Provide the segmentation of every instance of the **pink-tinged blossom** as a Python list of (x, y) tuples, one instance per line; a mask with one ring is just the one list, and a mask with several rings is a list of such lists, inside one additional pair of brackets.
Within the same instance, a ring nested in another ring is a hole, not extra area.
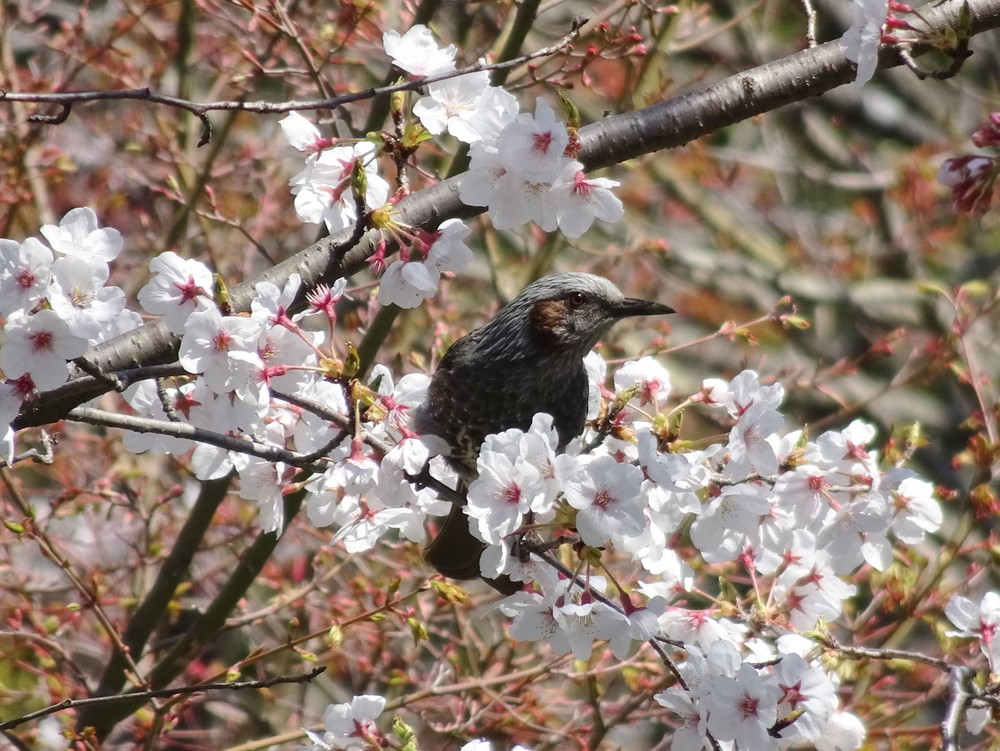
[(709, 610), (691, 610), (683, 608), (669, 607), (658, 619), (661, 633), (667, 638), (689, 644), (694, 644), (706, 651), (710, 650), (713, 644), (720, 641), (728, 642), (741, 640), (744, 627), (721, 617), (717, 612)]
[(877, 462), (874, 453), (868, 450), (868, 444), (874, 439), (875, 431), (874, 427), (860, 420), (854, 420), (845, 429), (838, 431), (828, 431), (820, 435), (814, 444), (809, 445), (806, 452), (806, 459), (821, 467), (832, 469), (859, 480), (870, 479), (878, 475)]
[(467, 130), (466, 137), (474, 136), (472, 144), (480, 142), (495, 146), (501, 132), (519, 113), (519, 103), (514, 96), (502, 88), (492, 86), (487, 88), (479, 100), (478, 105), (468, 118), (463, 121), (463, 131)]
[(37, 393), (34, 383), (29, 374), (25, 374), (15, 379), (6, 378), (0, 381), (0, 430), (8, 427), (19, 413), (22, 405), (25, 400), (33, 397)]
[(982, 216), (991, 206), (995, 184), (1000, 171), (1000, 160), (982, 155), (965, 155), (945, 160), (937, 174), (938, 182), (950, 189), (953, 210), (959, 213), (967, 212), (975, 216)]
[[(577, 659), (586, 660), (590, 658), (596, 640), (611, 640), (623, 632), (628, 633), (630, 629), (629, 621), (624, 614), (600, 601), (581, 597), (579, 601), (569, 600), (557, 605), (554, 611), (555, 617), (561, 624), (568, 638), (570, 649)], [(594, 577), (591, 577), (591, 586), (595, 586)]]
[(403, 308), (413, 308), (436, 293), (441, 274), (445, 272), (456, 272), (465, 268), (472, 259), (473, 254), (464, 241), (469, 232), (468, 227), (459, 219), (449, 219), (441, 224), (426, 251), (426, 257), (424, 261), (406, 260), (395, 260), (387, 269), (380, 282), (379, 300), (382, 305), (393, 304)]
[(320, 735), (312, 731), (306, 730), (306, 734), (313, 743), (308, 746), (300, 747), (305, 751), (364, 751), (369, 748), (382, 748), (384, 739), (374, 723), (384, 710), (386, 702), (384, 697), (377, 695), (359, 695), (354, 697), (350, 703), (334, 704), (329, 705), (324, 714), (324, 733)]
[[(296, 424), (294, 431), (294, 441), (296, 450), (303, 453), (312, 452), (328, 444), (342, 429), (337, 425), (309, 410), (304, 410)], [(342, 384), (319, 379), (306, 385), (298, 395), (322, 405), (332, 413), (345, 416), (349, 413)]]
[(755, 403), (741, 413), (730, 432), (728, 441), (729, 459), (724, 470), (728, 478), (741, 479), (753, 474), (762, 477), (772, 477), (778, 473), (778, 459), (771, 441), (784, 424), (784, 419), (780, 413), (764, 403)]
[[(248, 456), (240, 452), (232, 451), (206, 443), (197, 443), (191, 458), (191, 466), (196, 478), (202, 481), (221, 479), (227, 476), (235, 469), (243, 467), (248, 460)], [(227, 433), (232, 435), (231, 430)]]
[(204, 393), (199, 392), (200, 407), (192, 413), (191, 421), (202, 427), (221, 432), (227, 431), (242, 434), (254, 434), (262, 428), (269, 408), (270, 402), (268, 391), (255, 382), (250, 375), (245, 386), (218, 393), (210, 389), (202, 378), (195, 381), (202, 387)]
[(322, 313), (327, 319), (331, 326), (337, 322), (336, 306), (342, 297), (346, 288), (346, 278), (340, 278), (334, 282), (332, 287), (325, 284), (321, 284), (309, 291), (306, 297), (308, 304), (307, 309), (293, 316), (293, 321), (298, 321), (306, 317)]
[(643, 499), (640, 490), (643, 479), (642, 471), (630, 464), (620, 463), (610, 456), (599, 456), (585, 465), (582, 473), (569, 480), (564, 488), (567, 502), (579, 511), (576, 518), (576, 527), (584, 543), (591, 546), (601, 546), (609, 540), (641, 534), (646, 524)]
[(734, 678), (723, 676), (714, 676), (711, 682), (708, 728), (715, 738), (722, 741), (734, 740), (739, 748), (756, 751), (767, 751), (778, 748), (777, 740), (769, 735), (768, 730), (776, 721), (779, 690), (772, 680), (761, 676), (752, 665), (743, 662)]
[(595, 219), (608, 223), (618, 222), (624, 214), (623, 204), (610, 189), (619, 186), (619, 182), (605, 178), (589, 178), (583, 171), (583, 164), (571, 160), (562, 169), (545, 198), (544, 204), (545, 214), (539, 226), (548, 232), (557, 228), (568, 238), (579, 238), (592, 226)]
[(87, 340), (71, 333), (69, 326), (55, 311), (44, 309), (30, 316), (20, 315), (11, 316), (4, 327), (5, 342), (0, 349), (0, 365), (8, 379), (15, 379), (28, 374), (38, 390), (43, 391), (55, 388), (66, 382), (69, 376), (68, 361), (83, 355), (87, 348)]
[(836, 574), (844, 575), (852, 572), (863, 563), (867, 563), (879, 571), (886, 571), (892, 559), (892, 549), (887, 537), (889, 529), (890, 515), (884, 499), (876, 493), (854, 499), (837, 510), (829, 522), (817, 535), (817, 547), (828, 551)]
[(215, 307), (194, 313), (189, 317), (180, 343), (179, 362), (188, 373), (202, 373), (206, 383), (211, 390), (218, 394), (233, 390), (247, 391), (252, 385), (252, 373), (263, 366), (257, 352), (257, 342), (260, 332), (259, 324), (246, 317), (223, 316)]
[(251, 456), (250, 460), (240, 473), (241, 482), (239, 494), (243, 499), (255, 501), (260, 508), (259, 523), (264, 533), (280, 533), (283, 527), (284, 515), (281, 489), (285, 464), (277, 463)]
[(413, 309), (436, 293), (440, 276), (437, 270), (420, 261), (409, 261), (395, 260), (386, 270), (380, 280), (378, 296), (380, 304), (385, 305), (393, 304), (403, 309)]
[(710, 406), (725, 407), (731, 416), (737, 418), (755, 404), (777, 410), (784, 396), (783, 386), (777, 383), (762, 387), (757, 373), (751, 370), (744, 370), (729, 382), (718, 379), (705, 379), (702, 384), (702, 401)]
[(459, 196), (464, 204), (474, 206), (489, 206), (497, 192), (497, 186), (500, 179), (506, 174), (506, 170), (501, 162), (499, 154), (495, 145), (480, 142), (472, 144), (470, 151), (470, 162), (469, 169), (463, 174), (459, 188)]
[(430, 29), (422, 25), (415, 25), (402, 35), (392, 29), (383, 34), (383, 47), (395, 66), (417, 77), (430, 76), (455, 70), (454, 59), (457, 51), (454, 44), (442, 49), (438, 46)]
[(124, 309), (116, 316), (108, 320), (100, 322), (100, 329), (92, 343), (101, 343), (133, 331), (141, 327), (144, 323), (143, 318), (137, 313), (131, 310)]
[[(647, 426), (637, 430), (638, 453), (640, 465), (649, 478), (663, 489), (675, 492), (697, 491), (708, 486), (712, 478), (711, 460), (725, 448), (720, 444), (716, 444), (703, 451), (692, 451), (681, 453), (660, 452), (657, 448), (657, 438)], [(691, 511), (697, 513), (698, 509), (684, 504)]]
[(274, 327), (265, 331), (260, 337), (257, 343), (257, 353), (262, 365), (254, 370), (252, 377), (267, 389), (274, 389), (286, 393), (299, 393), (307, 383), (317, 378), (317, 373), (304, 368), (317, 366), (318, 356), (315, 349), (307, 340), (311, 340), (315, 346), (323, 337), (322, 332), (306, 332), (298, 333), (282, 327)]
[(137, 297), (142, 308), (150, 314), (162, 316), (164, 322), (172, 333), (182, 335), (188, 316), (194, 312), (206, 310), (213, 306), (214, 285), (212, 272), (201, 262), (183, 258), (172, 251), (167, 251), (152, 259), (148, 265), (153, 276), (139, 291)]
[(676, 723), (670, 745), (671, 751), (702, 751), (711, 747), (707, 734), (707, 710), (702, 710), (706, 702), (696, 701), (690, 692), (676, 687), (671, 687), (653, 697), (659, 704), (674, 713)]
[(478, 477), (470, 484), (468, 492), (468, 504), (465, 509), (470, 519), (470, 530), (480, 539), (491, 544), (502, 544), (506, 536), (510, 535), (520, 527), (525, 515), (543, 492), (543, 485), (538, 469), (520, 458), (513, 461), (502, 453), (483, 451), (477, 459)]
[(438, 135), (446, 131), (460, 140), (469, 143), (481, 140), (481, 136), (470, 127), (467, 123), (480, 106), (481, 101), (489, 86), (489, 71), (484, 70), (462, 76), (458, 76), (429, 84), (427, 88), (428, 95), (421, 98), (413, 106), (413, 113), (430, 133)]
[(607, 364), (599, 353), (595, 351), (591, 351), (585, 356), (583, 361), (588, 381), (588, 398), (587, 419), (591, 420), (597, 417), (601, 408), (602, 396), (602, 391), (607, 391), (605, 385), (607, 370)]
[(964, 725), (966, 730), (973, 734), (979, 734), (983, 732), (988, 723), (992, 722), (992, 709), (989, 705), (977, 706), (973, 705), (966, 708)]
[(530, 222), (534, 222), (547, 231), (555, 230), (555, 225), (543, 226), (546, 222), (546, 203), (550, 189), (550, 183), (537, 181), (515, 172), (507, 171), (497, 179), (494, 192), (487, 207), (494, 228), (502, 230), (515, 228)]
[(945, 608), (945, 614), (958, 629), (948, 632), (948, 636), (979, 638), (980, 648), (995, 673), (1000, 667), (1000, 594), (991, 591), (986, 593), (978, 605), (963, 596), (953, 596)]
[(840, 37), (840, 43), (845, 49), (847, 59), (858, 64), (854, 85), (860, 86), (868, 82), (873, 76), (877, 68), (879, 47), (882, 39), (882, 30), (888, 14), (888, 0), (852, 0), (849, 8), (854, 24)]
[[(0, 462), (4, 462), (9, 466), (13, 464), (15, 460), (16, 448), (16, 436), (14, 430), (8, 424), (6, 428), (0, 427)], [(5, 424), (0, 420), (0, 426)]]
[(866, 736), (866, 731), (864, 725), (856, 715), (846, 712), (835, 712), (827, 722), (820, 737), (816, 739), (815, 744), (816, 751), (857, 751), (862, 745)]
[(447, 454), (449, 450), (447, 442), (437, 436), (431, 435), (423, 435), (404, 438), (399, 442), (386, 454), (386, 458), (395, 463), (406, 472), (412, 475), (417, 475), (434, 456)]
[(464, 240), (471, 230), (459, 219), (452, 218), (441, 223), (434, 235), (434, 239), (427, 252), (426, 264), (440, 273), (449, 272), (458, 272), (464, 270), (473, 259), (473, 253)]
[(501, 164), (509, 172), (515, 173), (525, 180), (535, 183), (550, 184), (558, 177), (569, 160), (564, 153), (570, 139), (565, 124), (556, 118), (555, 113), (544, 99), (539, 98), (536, 102), (535, 114), (521, 113), (500, 133), (497, 144)]
[(671, 382), (669, 373), (656, 359), (647, 356), (638, 360), (626, 362), (615, 373), (613, 381), (616, 394), (635, 387), (639, 389), (629, 402), (641, 409), (650, 409), (654, 412), (665, 404), (671, 392)]
[(556, 602), (561, 599), (565, 593), (565, 584), (559, 584), (554, 587), (548, 588), (544, 594), (533, 592), (518, 592), (502, 600), (498, 608), (507, 616), (513, 619), (509, 631), (511, 637), (520, 641), (547, 642), (555, 654), (566, 654), (571, 651), (569, 636), (562, 621), (557, 619), (555, 614)]
[(912, 471), (904, 468), (900, 468), (889, 471), (882, 479), (881, 493), (888, 496), (888, 503), (891, 510), (891, 529), (896, 538), (907, 544), (917, 544), (923, 541), (927, 532), (934, 532), (939, 528), (943, 520), (941, 507), (934, 497), (934, 487), (932, 483), (921, 479)]
[(251, 302), (251, 318), (256, 321), (263, 327), (283, 326), (291, 328), (292, 322), (288, 310), (296, 299), (301, 285), (301, 276), (297, 273), (293, 272), (288, 278), (283, 288), (278, 288), (275, 284), (266, 281), (258, 284), (255, 289), (255, 296)]
[(814, 550), (808, 545), (807, 538), (796, 538), (797, 544), (790, 552), (788, 566), (778, 577), (772, 590), (772, 600), (787, 613), (792, 626), (801, 631), (812, 629), (821, 618), (831, 621), (840, 616), (843, 609), (843, 600), (854, 595), (857, 589), (839, 577), (833, 569), (829, 553), (824, 550)]
[(109, 263), (117, 257), (123, 246), (123, 241), (119, 230), (111, 228), (99, 228), (96, 213), (88, 207), (72, 209), (62, 219), (59, 225), (44, 225), (39, 231), (47, 239), (53, 250), (61, 254), (82, 256), (96, 263)]
[[(640, 535), (626, 538), (621, 541), (621, 548), (632, 555), (649, 573), (656, 575), (668, 586), (686, 590), (691, 586), (693, 579), (693, 571), (672, 546), (670, 533), (664, 531), (665, 525), (659, 524), (655, 514), (648, 512), (650, 519), (644, 530)], [(662, 491), (655, 487), (644, 491), (647, 497)]]
[(634, 642), (645, 642), (659, 634), (658, 616), (662, 614), (667, 604), (663, 597), (655, 597), (650, 600), (645, 607), (636, 607), (626, 596), (622, 600), (626, 621), (622, 622), (617, 614), (612, 618), (613, 626), (611, 636), (607, 637), (611, 651), (619, 661), (627, 658)]
[(781, 732), (782, 738), (792, 738), (798, 735), (815, 742), (822, 734), (827, 723), (838, 707), (838, 701), (835, 685), (821, 668), (810, 664), (797, 654), (787, 654), (774, 668), (773, 679), (781, 693), (777, 711), (779, 717), (787, 717), (794, 713), (799, 713), (795, 721)]
[(316, 153), (334, 145), (335, 139), (323, 137), (314, 124), (298, 112), (291, 112), (279, 122), (282, 134), (292, 147), (308, 154)]
[(307, 157), (304, 169), (290, 180), (291, 192), (295, 197), (294, 204), (298, 218), (304, 222), (316, 224), (325, 223), (329, 232), (333, 233), (352, 226), (359, 219), (351, 185), (354, 162), (359, 159), (366, 173), (367, 187), (363, 202), (370, 210), (385, 205), (389, 192), (389, 185), (378, 173), (375, 144), (365, 141), (352, 145), (335, 147)]
[(971, 139), (974, 145), (981, 148), (994, 147), (1000, 147), (1000, 112), (993, 112), (988, 117), (987, 124), (972, 134)]
[(22, 243), (0, 238), (0, 316), (6, 318), (17, 312), (29, 313), (45, 295), (50, 279), (53, 256), (52, 251), (35, 238), (28, 238)]
[(694, 522), (691, 528), (691, 539), (707, 562), (714, 563), (735, 560), (756, 538), (761, 518), (770, 512), (768, 497), (770, 487), (759, 483), (742, 483), (738, 485), (724, 487), (720, 493)]
[(781, 472), (773, 487), (775, 496), (779, 499), (779, 505), (793, 514), (798, 527), (816, 532), (826, 525), (826, 519), (834, 513), (834, 508), (849, 502), (849, 497), (846, 493), (834, 491), (834, 484), (840, 485), (843, 480), (842, 476), (811, 464), (802, 464), (789, 471)]
[(111, 320), (124, 310), (125, 298), (123, 290), (115, 286), (103, 286), (108, 277), (107, 265), (84, 256), (66, 256), (55, 261), (52, 266), (52, 276), (47, 295), (51, 307), (67, 324), (73, 334), (91, 341), (97, 341), (104, 323)]

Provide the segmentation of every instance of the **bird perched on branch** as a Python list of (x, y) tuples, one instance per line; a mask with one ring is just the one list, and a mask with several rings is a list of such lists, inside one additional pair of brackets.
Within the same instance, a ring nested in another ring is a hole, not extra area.
[[(592, 274), (570, 272), (543, 277), (528, 286), (489, 323), (456, 341), (441, 360), (432, 378), (427, 400), (416, 415), (414, 426), (418, 432), (438, 435), (451, 445), (449, 461), (466, 485), (477, 477), (476, 460), (485, 436), (513, 428), (528, 430), (536, 412), (551, 414), (559, 439), (558, 452), (584, 430), (588, 400), (588, 383), (582, 359), (615, 323), (627, 317), (671, 313), (673, 309), (658, 303), (625, 297), (612, 282)], [(480, 557), (486, 546), (471, 534), (468, 519), (462, 508), (455, 505), (437, 535), (424, 550), (424, 558), (445, 577), (464, 580), (480, 576)], [(515, 583), (499, 579), (486, 581), (505, 594), (520, 588)]]

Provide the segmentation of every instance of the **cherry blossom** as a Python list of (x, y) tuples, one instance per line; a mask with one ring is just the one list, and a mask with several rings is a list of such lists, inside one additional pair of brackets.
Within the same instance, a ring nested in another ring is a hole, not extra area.
[(291, 112), (279, 122), (282, 134), (292, 147), (300, 151), (310, 154), (319, 152), (333, 145), (334, 139), (324, 138), (314, 124), (298, 112)]
[(860, 86), (868, 82), (873, 76), (877, 68), (879, 47), (881, 42), (882, 32), (888, 13), (888, 0), (852, 0), (849, 8), (853, 21), (852, 26), (846, 30), (840, 39), (840, 44), (845, 48), (845, 57), (858, 65), (854, 85)]
[(202, 374), (210, 389), (217, 393), (222, 393), (236, 389), (244, 393), (252, 386), (251, 373), (263, 365), (257, 353), (257, 342), (260, 332), (259, 324), (249, 318), (234, 316), (223, 316), (215, 307), (194, 313), (189, 317), (181, 342), (179, 356), (180, 363), (188, 372)]
[(117, 257), (123, 246), (121, 235), (117, 229), (109, 228), (99, 228), (96, 213), (88, 207), (72, 209), (62, 219), (59, 225), (43, 225), (39, 231), (48, 241), (53, 250), (61, 254), (81, 256), (95, 263), (108, 263)]
[(422, 25), (415, 25), (402, 35), (392, 30), (383, 33), (383, 47), (395, 66), (417, 77), (429, 76), (439, 73), (449, 72), (455, 69), (454, 59), (457, 51), (455, 45), (449, 45), (443, 49), (438, 46), (430, 29)]
[(782, 731), (782, 737), (800, 736), (815, 742), (822, 734), (827, 723), (838, 707), (836, 688), (833, 682), (820, 667), (809, 663), (797, 654), (786, 654), (774, 668), (774, 680), (781, 693), (778, 708), (778, 717), (787, 717), (795, 713), (799, 713), (794, 722)]
[(8, 379), (16, 379), (24, 375), (30, 376), (35, 387), (42, 391), (55, 388), (66, 382), (69, 376), (68, 361), (83, 355), (87, 348), (87, 340), (72, 333), (69, 326), (55, 311), (46, 309), (29, 316), (19, 314), (10, 316), (4, 327), (5, 340), (0, 350), (0, 365)]
[(570, 479), (565, 486), (566, 501), (579, 511), (576, 518), (577, 529), (583, 542), (592, 546), (601, 546), (610, 539), (639, 535), (643, 530), (646, 522), (641, 503), (640, 487), (642, 482), (642, 472), (632, 464), (620, 463), (608, 456), (599, 456), (585, 465), (583, 473)]
[(44, 297), (49, 284), (53, 259), (52, 251), (35, 238), (28, 238), (22, 243), (0, 238), (0, 316), (8, 317), (17, 312), (29, 313)]
[(773, 682), (761, 676), (752, 665), (743, 662), (735, 677), (713, 676), (709, 700), (708, 730), (720, 741), (734, 740), (738, 748), (756, 751), (764, 751), (777, 748), (777, 740), (769, 736), (768, 729), (777, 720), (777, 702), (780, 697), (778, 688)]
[(470, 530), (486, 543), (501, 544), (504, 538), (519, 528), (524, 516), (543, 491), (541, 476), (536, 468), (520, 457), (513, 461), (503, 453), (484, 449), (477, 461), (478, 476), (469, 487), (466, 511), (470, 519)]
[(623, 202), (612, 193), (611, 188), (619, 186), (619, 182), (605, 178), (588, 177), (583, 171), (583, 165), (575, 160), (564, 164), (561, 172), (555, 179), (544, 203), (545, 213), (539, 226), (548, 231), (558, 229), (568, 238), (579, 238), (592, 226), (595, 219), (608, 223), (620, 221), (624, 214)]
[(91, 341), (96, 340), (100, 334), (103, 323), (111, 320), (122, 312), (125, 306), (125, 296), (123, 290), (114, 286), (103, 286), (108, 277), (108, 269), (105, 263), (94, 261), (86, 256), (70, 255), (56, 260), (51, 267), (51, 282), (46, 294), (52, 308), (67, 324), (73, 334)]
[(555, 113), (544, 99), (538, 98), (534, 114), (522, 112), (500, 132), (497, 145), (501, 163), (506, 170), (517, 174), (525, 180), (538, 184), (551, 184), (559, 175), (569, 160), (564, 153), (570, 139), (565, 124), (556, 119)]
[(300, 747), (309, 751), (361, 751), (375, 747), (382, 747), (382, 736), (375, 725), (375, 720), (384, 712), (386, 701), (384, 697), (377, 695), (358, 695), (353, 697), (350, 703), (332, 704), (328, 706), (324, 714), (324, 733), (320, 735), (312, 731), (305, 730), (313, 745)]
[(169, 330), (176, 334), (183, 334), (187, 317), (193, 312), (206, 310), (212, 306), (214, 287), (212, 273), (203, 263), (190, 259), (184, 259), (171, 250), (151, 259), (149, 267), (154, 276), (138, 292), (137, 299), (144, 310), (153, 315), (161, 315)]
[(482, 136), (469, 126), (469, 122), (479, 109), (481, 101), (489, 86), (489, 72), (485, 70), (432, 83), (427, 88), (428, 95), (417, 101), (413, 107), (413, 114), (418, 117), (429, 133), (437, 135), (446, 131), (460, 140), (469, 143), (481, 140)]
[(856, 715), (846, 712), (835, 712), (830, 718), (826, 724), (821, 735), (815, 741), (816, 751), (855, 751), (861, 747), (866, 735), (864, 725)]
[(386, 202), (389, 192), (389, 185), (378, 173), (375, 144), (366, 141), (352, 145), (338, 146), (307, 157), (304, 168), (289, 181), (297, 215), (301, 221), (314, 224), (325, 223), (329, 232), (333, 233), (351, 226), (359, 219), (352, 191), (352, 176), (355, 160), (359, 160), (366, 174), (367, 189), (363, 199), (368, 209), (378, 208)]
[(945, 609), (945, 614), (958, 629), (948, 632), (949, 636), (979, 638), (980, 648), (994, 671), (1000, 668), (1000, 594), (990, 591), (985, 594), (978, 605), (965, 597), (956, 595), (950, 599)]

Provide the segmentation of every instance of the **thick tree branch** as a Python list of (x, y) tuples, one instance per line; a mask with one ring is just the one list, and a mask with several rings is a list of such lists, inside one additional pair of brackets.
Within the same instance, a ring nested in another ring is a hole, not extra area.
[[(682, 145), (727, 126), (791, 103), (813, 97), (853, 80), (856, 66), (845, 58), (839, 42), (830, 42), (745, 71), (703, 88), (638, 111), (610, 116), (581, 130), (581, 159), (589, 171), (643, 155)], [(351, 235), (351, 229), (322, 240), (231, 291), (234, 310), (247, 310), (256, 285), (265, 280), (282, 286), (292, 272), (300, 273), (306, 288), (360, 272), (372, 251), (371, 234), (344, 254), (330, 252)], [(90, 349), (86, 359), (105, 373), (174, 362), (178, 341), (158, 320), (140, 329)], [(413, 194), (398, 204), (397, 220), (410, 225), (433, 228), (449, 217), (467, 218), (482, 213), (482, 208), (465, 206), (458, 197), (461, 174)], [(47, 424), (64, 418), (74, 407), (109, 390), (105, 382), (92, 376), (80, 375), (64, 386), (41, 395), (36, 401), (26, 404), (13, 426), (17, 428)], [(973, 35), (1000, 27), (1000, 0), (969, 0), (968, 7), (970, 19), (969, 30)], [(957, 26), (964, 2), (953, 0), (922, 14), (940, 29)], [(882, 69), (904, 64), (898, 51), (886, 48), (881, 55)]]

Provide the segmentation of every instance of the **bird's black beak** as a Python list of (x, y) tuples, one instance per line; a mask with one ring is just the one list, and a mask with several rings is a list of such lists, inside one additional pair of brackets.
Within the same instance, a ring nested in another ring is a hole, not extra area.
[(616, 318), (675, 313), (673, 309), (665, 305), (659, 303), (633, 298), (625, 298), (612, 306), (610, 311)]

